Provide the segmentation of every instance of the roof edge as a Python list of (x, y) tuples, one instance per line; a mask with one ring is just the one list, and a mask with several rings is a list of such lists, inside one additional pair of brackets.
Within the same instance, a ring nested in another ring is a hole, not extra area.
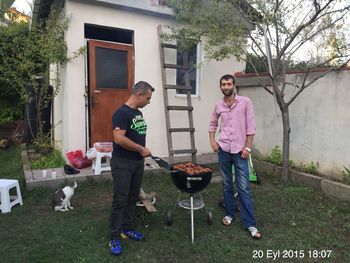
[[(155, 6), (147, 5), (142, 5), (142, 3), (137, 1), (119, 0), (120, 1), (112, 0), (69, 0), (71, 1), (78, 2), (84, 4), (96, 5), (108, 7), (116, 9), (128, 11), (148, 15), (175, 20), (175, 16), (173, 11), (170, 7), (164, 6), (159, 7)], [(65, 0), (34, 0), (33, 14), (32, 19), (33, 22), (37, 22), (48, 17), (50, 12), (51, 7), (54, 3), (60, 9), (64, 7)]]
[[(256, 73), (248, 73), (240, 72), (236, 72), (233, 74), (235, 77), (236, 78), (245, 78), (261, 76), (269, 76), (269, 73), (267, 72), (262, 72), (258, 74)], [(321, 72), (325, 72), (332, 68), (330, 67), (318, 67), (310, 70), (309, 73), (311, 73), (316, 72), (314, 73)], [(300, 74), (309, 72), (305, 69), (306, 70), (289, 70), (285, 73), (290, 75), (293, 74)], [(345, 66), (347, 67), (342, 67), (336, 70), (337, 71), (345, 71), (349, 70), (350, 72), (350, 66)]]

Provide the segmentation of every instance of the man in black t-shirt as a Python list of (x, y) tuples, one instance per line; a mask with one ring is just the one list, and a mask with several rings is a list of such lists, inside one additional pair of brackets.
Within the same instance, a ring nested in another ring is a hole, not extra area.
[(135, 220), (136, 202), (138, 201), (144, 170), (144, 158), (151, 155), (150, 150), (145, 146), (147, 126), (142, 113), (139, 109), (145, 107), (150, 102), (154, 88), (146, 82), (140, 81), (133, 86), (131, 95), (127, 102), (114, 113), (112, 119), (113, 136), (114, 140), (113, 145), (113, 150), (111, 162), (111, 169), (114, 185), (114, 192), (110, 216), (110, 240), (109, 245), (111, 254), (117, 256), (121, 254), (122, 250), (120, 241), (121, 237), (136, 240), (142, 240), (145, 236), (135, 230)]

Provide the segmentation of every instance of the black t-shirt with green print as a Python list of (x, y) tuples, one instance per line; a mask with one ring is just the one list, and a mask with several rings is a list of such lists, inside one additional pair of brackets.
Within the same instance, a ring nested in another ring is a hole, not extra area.
[[(141, 111), (137, 109), (134, 109), (125, 104), (116, 110), (112, 117), (112, 124), (113, 130), (118, 129), (126, 131), (125, 136), (134, 142), (140, 145), (145, 146), (147, 126), (143, 118), (143, 115)], [(113, 142), (113, 156), (128, 159), (137, 160), (141, 160), (143, 157), (137, 152), (132, 151), (128, 150)]]

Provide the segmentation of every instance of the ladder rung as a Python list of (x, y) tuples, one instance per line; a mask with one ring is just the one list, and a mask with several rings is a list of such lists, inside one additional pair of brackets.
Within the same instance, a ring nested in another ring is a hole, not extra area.
[(175, 85), (166, 85), (165, 88), (168, 89), (184, 90), (192, 90), (192, 88), (187, 86)]
[(168, 43), (163, 43), (160, 45), (164, 48), (168, 48), (177, 49), (177, 45)]
[(192, 90), (192, 87), (177, 85), (165, 85), (165, 88), (168, 89), (184, 90)]
[(164, 68), (179, 69), (189, 70), (187, 69), (189, 68), (183, 65), (171, 64), (170, 64), (164, 64)]
[(171, 128), (170, 127), (169, 132), (194, 132), (195, 130), (195, 128)]
[(183, 110), (192, 111), (193, 109), (192, 105), (191, 107), (189, 106), (167, 106), (167, 109), (170, 110)]
[(178, 154), (193, 153), (197, 153), (197, 150), (195, 149), (184, 149), (182, 150), (173, 150), (172, 149), (171, 154)]

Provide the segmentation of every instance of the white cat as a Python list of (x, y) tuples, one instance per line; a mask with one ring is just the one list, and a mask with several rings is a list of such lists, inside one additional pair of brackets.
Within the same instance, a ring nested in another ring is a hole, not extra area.
[(77, 186), (76, 180), (75, 182), (74, 180), (74, 185), (70, 186), (66, 186), (62, 189), (59, 189), (53, 194), (52, 205), (55, 211), (63, 211), (61, 212), (69, 211), (69, 209), (73, 209), (75, 208), (70, 205), (70, 200), (73, 196), (74, 194), (74, 190)]

